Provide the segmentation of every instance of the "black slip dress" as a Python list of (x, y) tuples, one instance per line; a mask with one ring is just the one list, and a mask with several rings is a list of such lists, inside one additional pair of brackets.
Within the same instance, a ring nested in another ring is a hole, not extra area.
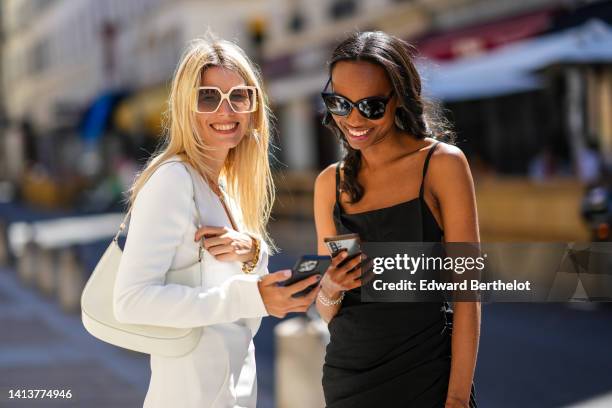
[[(346, 292), (340, 309), (329, 323), (330, 341), (327, 347), (322, 382), (327, 408), (398, 407), (435, 408), (444, 407), (450, 374), (451, 352), (451, 325), (447, 316), (447, 304), (430, 302), (417, 303), (413, 302), (381, 302), (361, 303), (359, 288)], [(334, 221), (338, 234), (357, 233), (363, 241), (378, 242), (442, 242), (443, 232), (423, 198), (425, 177), (430, 158), (439, 141), (435, 143), (429, 150), (424, 163), (420, 191), (417, 198), (388, 207), (352, 214), (344, 213), (339, 200), (340, 165), (336, 168), (336, 201), (334, 209)], [(476, 408), (473, 385), (469, 408)]]

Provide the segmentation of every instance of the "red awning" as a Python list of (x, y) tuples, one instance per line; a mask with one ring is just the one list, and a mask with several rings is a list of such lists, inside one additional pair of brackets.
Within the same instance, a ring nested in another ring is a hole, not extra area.
[(429, 35), (414, 41), (421, 54), (429, 58), (440, 60), (446, 60), (481, 53), (493, 48), (539, 34), (549, 28), (556, 10), (551, 9), (512, 17), (476, 26), (472, 26), (446, 32)]

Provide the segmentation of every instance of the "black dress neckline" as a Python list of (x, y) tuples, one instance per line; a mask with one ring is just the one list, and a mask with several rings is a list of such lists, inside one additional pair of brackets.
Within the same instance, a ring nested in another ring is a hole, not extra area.
[[(431, 209), (424, 199), (424, 191), (425, 179), (431, 157), (440, 142), (436, 140), (430, 147), (423, 164), (422, 177), (418, 196), (408, 200), (399, 203), (384, 207), (352, 213), (345, 212), (340, 202), (340, 162), (336, 167), (336, 198), (333, 209), (334, 217), (337, 229), (347, 232), (346, 230), (347, 226), (342, 223), (343, 218), (357, 221), (361, 219), (370, 219), (377, 216), (389, 216), (389, 214), (395, 214), (397, 210), (401, 210), (405, 207), (409, 208), (414, 205), (418, 204), (419, 208), (417, 212), (420, 216), (422, 236), (421, 238), (425, 241), (425, 237), (435, 237), (438, 242), (438, 237), (442, 238), (444, 234), (444, 229), (440, 226)], [(427, 225), (426, 231), (422, 230)]]
[(344, 217), (359, 216), (365, 216), (382, 212), (396, 209), (416, 203), (420, 203), (431, 218), (432, 218), (440, 233), (443, 235), (443, 229), (435, 218), (429, 206), (421, 197), (415, 197), (415, 198), (385, 207), (357, 212), (358, 213), (349, 213), (345, 212), (340, 203), (337, 200), (334, 205), (334, 211), (337, 211), (340, 215)]

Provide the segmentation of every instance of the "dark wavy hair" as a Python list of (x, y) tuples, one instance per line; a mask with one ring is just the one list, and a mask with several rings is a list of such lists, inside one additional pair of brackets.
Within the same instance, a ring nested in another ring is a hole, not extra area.
[[(395, 122), (398, 127), (415, 137), (421, 139), (429, 136), (450, 143), (454, 143), (455, 136), (450, 124), (443, 116), (438, 105), (431, 101), (425, 100), (421, 95), (422, 88), (420, 76), (413, 61), (416, 54), (415, 48), (404, 40), (380, 31), (358, 32), (351, 35), (336, 47), (328, 64), (330, 77), (336, 63), (340, 61), (367, 61), (378, 65), (384, 68), (394, 89), (394, 94), (398, 96), (398, 106), (395, 113)], [(328, 111), (326, 111), (323, 120), (323, 124), (330, 129), (341, 142), (346, 153), (343, 158), (344, 166), (344, 176), (339, 188), (349, 194), (351, 203), (355, 203), (361, 199), (364, 193), (363, 188), (357, 180), (361, 165), (361, 151), (352, 148)]]

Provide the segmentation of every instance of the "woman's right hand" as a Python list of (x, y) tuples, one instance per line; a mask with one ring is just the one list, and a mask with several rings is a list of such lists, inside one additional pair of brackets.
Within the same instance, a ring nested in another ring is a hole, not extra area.
[(343, 292), (362, 286), (362, 282), (361, 277), (362, 273), (362, 269), (359, 265), (363, 259), (361, 254), (357, 256), (341, 266), (340, 265), (347, 257), (347, 251), (343, 250), (334, 256), (330, 265), (323, 277), (320, 285), (324, 295), (329, 298), (334, 299), (338, 298)]
[(292, 295), (320, 282), (320, 275), (314, 275), (288, 286), (279, 286), (278, 283), (288, 279), (291, 275), (291, 270), (283, 270), (265, 275), (258, 283), (260, 293), (268, 314), (280, 318), (284, 318), (288, 312), (305, 312), (313, 302), (317, 295), (321, 285), (318, 285), (307, 293), (307, 295), (298, 297), (293, 297)]

